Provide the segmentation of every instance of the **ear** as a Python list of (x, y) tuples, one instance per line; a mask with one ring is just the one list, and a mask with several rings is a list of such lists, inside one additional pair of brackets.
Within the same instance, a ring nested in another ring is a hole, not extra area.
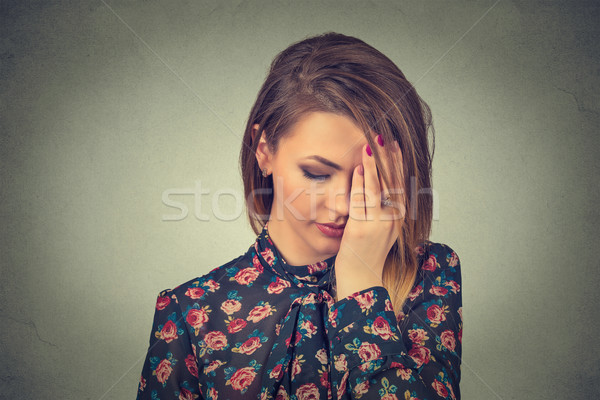
[[(258, 164), (261, 169), (266, 168), (268, 173), (271, 173), (271, 164), (273, 156), (271, 152), (268, 144), (266, 140), (266, 136), (264, 130), (263, 130), (260, 135), (255, 154), (257, 159)], [(251, 132), (253, 144), (257, 137), (259, 126), (258, 124), (254, 124)]]

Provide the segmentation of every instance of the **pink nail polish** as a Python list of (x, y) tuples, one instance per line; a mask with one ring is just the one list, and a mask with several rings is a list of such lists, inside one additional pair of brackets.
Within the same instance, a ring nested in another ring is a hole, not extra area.
[(372, 156), (372, 151), (369, 145), (367, 143), (366, 151), (369, 156)]
[(380, 134), (376, 136), (377, 140), (377, 141), (380, 146), (384, 146), (384, 142), (383, 138)]

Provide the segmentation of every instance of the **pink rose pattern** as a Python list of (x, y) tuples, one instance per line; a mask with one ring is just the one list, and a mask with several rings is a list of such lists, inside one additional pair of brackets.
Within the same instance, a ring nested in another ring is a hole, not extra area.
[(138, 386), (138, 399), (224, 399), (233, 398), (317, 400), (322, 399), (460, 399), (460, 365), (462, 333), (462, 302), (460, 261), (457, 254), (445, 244), (426, 242), (415, 248), (420, 267), (413, 288), (401, 310), (394, 310), (387, 290), (381, 286), (372, 287), (335, 302), (329, 281), (335, 257), (306, 266), (288, 266), (269, 237), (266, 225), (245, 254), (193, 280), (158, 295), (148, 351)]

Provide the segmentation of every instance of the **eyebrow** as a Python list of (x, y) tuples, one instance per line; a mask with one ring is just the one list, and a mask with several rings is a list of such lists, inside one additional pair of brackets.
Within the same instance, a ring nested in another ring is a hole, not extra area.
[(317, 155), (313, 155), (303, 158), (306, 159), (313, 159), (333, 168), (339, 171), (343, 169), (342, 168), (341, 166), (327, 159)]

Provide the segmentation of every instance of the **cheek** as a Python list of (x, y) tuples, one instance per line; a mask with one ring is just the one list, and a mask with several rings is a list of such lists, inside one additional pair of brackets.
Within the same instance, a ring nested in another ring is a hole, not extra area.
[[(282, 192), (281, 206), (285, 208), (293, 207), (298, 212), (308, 220), (315, 219), (319, 211), (326, 203), (326, 184), (320, 183), (314, 183), (300, 174), (296, 175), (290, 174), (282, 178)], [(288, 213), (290, 210), (286, 210)]]

